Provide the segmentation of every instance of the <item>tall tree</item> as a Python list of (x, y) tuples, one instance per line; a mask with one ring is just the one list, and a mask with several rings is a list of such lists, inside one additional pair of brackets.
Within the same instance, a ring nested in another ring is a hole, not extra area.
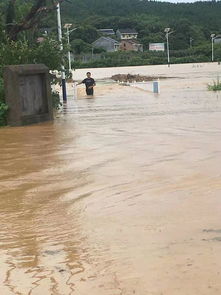
[(13, 23), (15, 19), (15, 4), (16, 0), (11, 0), (8, 5), (6, 13), (6, 32), (9, 33), (13, 26)]
[(7, 8), (6, 19), (6, 25), (8, 37), (15, 42), (18, 38), (19, 33), (30, 29), (37, 25), (40, 21), (41, 18), (45, 16), (50, 12), (56, 9), (58, 3), (60, 3), (64, 1), (64, 0), (32, 0), (33, 4), (30, 9), (27, 13), (28, 14), (24, 15), (23, 19), (17, 23), (15, 19), (15, 7), (17, 0), (10, 0), (10, 1)]

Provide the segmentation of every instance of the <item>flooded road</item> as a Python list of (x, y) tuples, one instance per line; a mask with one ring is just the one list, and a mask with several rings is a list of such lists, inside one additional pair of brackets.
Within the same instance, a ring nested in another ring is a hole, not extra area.
[[(140, 88), (98, 83), (95, 98), (85, 100), (83, 87), (78, 89), (78, 100), (70, 96), (67, 104), (54, 122), (25, 127), (0, 129), (0, 291), (0, 295), (72, 295), (217, 295), (221, 293), (221, 224), (220, 220), (221, 192), (221, 134), (220, 130), (221, 114), (221, 94), (206, 91), (206, 84), (216, 76), (218, 67), (209, 69), (197, 68), (184, 79), (186, 71), (174, 73), (179, 78), (162, 81), (161, 94), (157, 96)], [(75, 74), (81, 76), (81, 70)]]

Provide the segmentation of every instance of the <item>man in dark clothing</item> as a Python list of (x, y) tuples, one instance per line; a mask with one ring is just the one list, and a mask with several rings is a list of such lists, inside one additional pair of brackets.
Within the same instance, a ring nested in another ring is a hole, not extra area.
[(92, 95), (94, 94), (94, 90), (93, 88), (96, 84), (94, 79), (92, 78), (91, 77), (91, 73), (89, 72), (87, 72), (87, 78), (86, 78), (81, 82), (76, 85), (85, 84), (86, 88), (86, 94), (88, 95)]

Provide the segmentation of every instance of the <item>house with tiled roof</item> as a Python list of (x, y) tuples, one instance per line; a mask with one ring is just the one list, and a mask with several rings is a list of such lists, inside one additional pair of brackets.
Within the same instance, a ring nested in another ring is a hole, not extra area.
[(113, 39), (109, 37), (101, 36), (103, 37), (101, 37), (92, 43), (92, 47), (95, 48), (102, 48), (106, 50), (108, 52), (114, 52), (119, 50), (120, 43), (114, 39)]

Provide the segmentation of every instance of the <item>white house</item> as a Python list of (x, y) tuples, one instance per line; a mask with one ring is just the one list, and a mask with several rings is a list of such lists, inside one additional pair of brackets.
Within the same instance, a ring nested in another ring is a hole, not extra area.
[(116, 33), (117, 36), (120, 40), (124, 40), (137, 39), (138, 35), (139, 34), (135, 31), (137, 30), (131, 29), (118, 29)]

